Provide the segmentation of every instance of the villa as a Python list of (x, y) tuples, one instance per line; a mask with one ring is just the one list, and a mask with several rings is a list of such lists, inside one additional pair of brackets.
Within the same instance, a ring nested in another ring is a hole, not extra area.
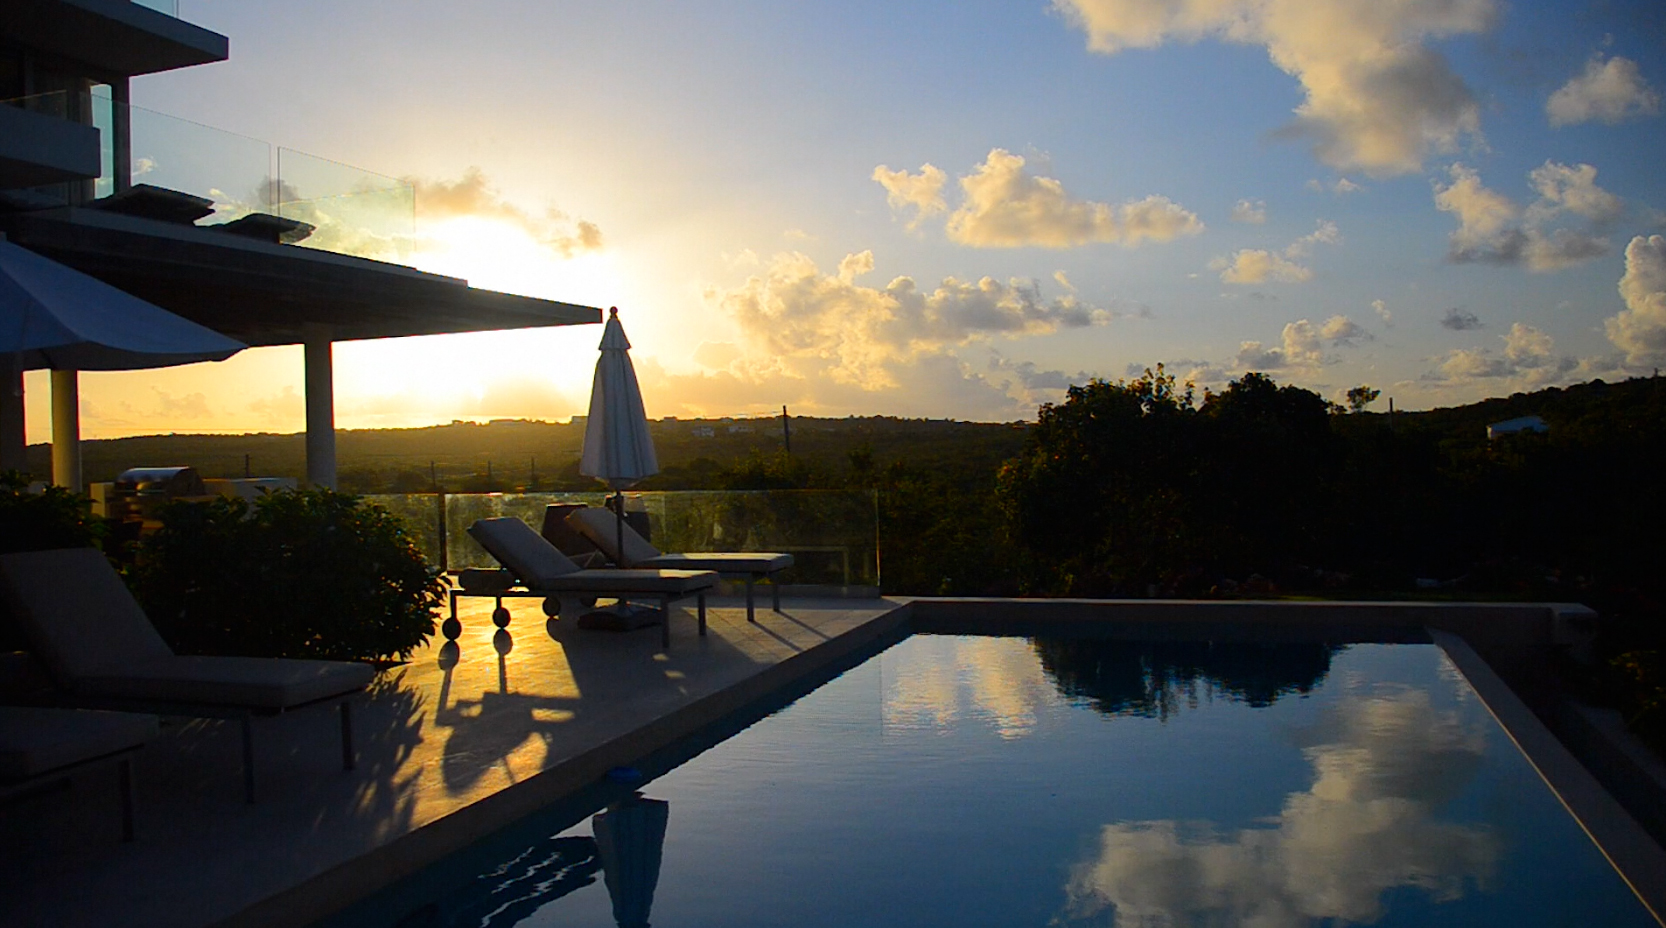
[[(1391, 913), (1401, 923), (1666, 925), (1666, 770), (1634, 749), (1616, 719), (1586, 714), (1534, 691), (1559, 657), (1588, 643), (1595, 613), (1566, 603), (1401, 603), (903, 598), (878, 595), (877, 565), (855, 596), (849, 545), (798, 548), (837, 565), (842, 584), (784, 586), (778, 608), (752, 616), (740, 595), (713, 596), (708, 631), (680, 613), (659, 635), (584, 629), (555, 609), (493, 603), (490, 589), (458, 605), (455, 628), (379, 674), (336, 729), (312, 712), (260, 719), (261, 799), (247, 803), (239, 776), (257, 747), (224, 719), (170, 719), (126, 757), (23, 796), (0, 796), (0, 925), (426, 927), (495, 924), (647, 925), (651, 907), (662, 924), (1371, 924)], [(397, 263), (414, 215), (411, 187), (392, 179), (173, 119), (132, 105), (131, 78), (228, 59), (229, 39), (179, 19), (167, 0), (7, 0), (0, 10), (0, 226), (6, 240), (251, 346), (304, 346), (308, 483), (333, 488), (336, 476), (331, 354), (335, 341), (598, 323), (599, 309), (485, 290)], [(76, 371), (53, 371), (53, 482), (80, 489)], [(535, 521), (554, 494), (457, 494), (453, 513)], [(6, 367), (0, 397), (0, 470), (23, 461), (22, 370)], [(23, 654), (0, 655), (0, 695), (31, 683)], [(861, 497), (861, 534), (877, 546), (878, 496)], [(236, 161), (195, 174), (191, 154)], [(119, 786), (132, 792), (125, 841)], [(747, 420), (721, 420), (728, 433), (752, 432)]]

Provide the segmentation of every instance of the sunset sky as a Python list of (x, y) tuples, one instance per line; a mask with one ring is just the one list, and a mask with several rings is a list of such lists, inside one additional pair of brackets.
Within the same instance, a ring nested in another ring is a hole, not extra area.
[[(409, 262), (483, 286), (621, 310), (651, 417), (793, 413), (1019, 420), (1089, 377), (1123, 378), (1159, 362), (1204, 389), (1257, 369), (1340, 400), (1348, 387), (1369, 383), (1404, 409), (1427, 408), (1557, 384), (1649, 374), (1666, 359), (1666, 7), (1655, 1), (1558, 3), (1481, 0), (1033, 0), (789, 5), (755, 0), (410, 2), (181, 0), (181, 17), (232, 38), (229, 62), (135, 80), (135, 104), (413, 182), (418, 202)], [(337, 345), (337, 425), (346, 428), (425, 425), (465, 418), (561, 419), (584, 411), (600, 326)], [(297, 431), (303, 428), (300, 349), (251, 350), (224, 364), (83, 377), (83, 434), (92, 438), (171, 431)], [(44, 374), (29, 375), (30, 441), (48, 439)]]

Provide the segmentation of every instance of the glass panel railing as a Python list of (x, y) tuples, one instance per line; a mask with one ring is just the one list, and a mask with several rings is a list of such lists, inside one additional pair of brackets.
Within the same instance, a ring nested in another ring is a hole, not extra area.
[[(627, 511), (645, 512), (653, 545), (667, 552), (726, 551), (780, 551), (794, 554), (795, 566), (780, 577), (783, 583), (840, 587), (877, 588), (881, 586), (876, 499), (870, 490), (784, 490), (776, 491), (664, 491), (627, 494)], [(557, 503), (601, 506), (608, 495), (603, 492), (575, 493), (413, 494), (374, 494), (363, 497), (398, 514), (429, 561), (450, 570), (498, 566), (466, 533), (468, 526), (478, 519), (514, 516), (541, 530), (545, 506)]]
[(0, 99), (0, 104), (61, 119), (68, 118), (70, 96), (67, 91), (54, 91), (4, 99)]
[[(198, 226), (213, 226), (259, 212), (304, 222), (313, 227), (312, 233), (296, 242), (310, 248), (400, 263), (408, 259), (415, 232), (415, 198), (413, 186), (400, 180), (138, 106), (124, 106), (111, 100), (108, 86), (93, 89), (91, 122), (101, 133), (104, 169), (93, 190), (97, 198), (114, 194), (118, 172), (128, 170), (132, 185), (146, 184), (213, 200), (213, 214), (198, 221)], [(131, 148), (131, 165), (117, 165), (114, 153), (115, 124), (124, 112), (128, 119)], [(58, 114), (68, 111), (60, 101)]]
[(160, 12), (175, 18), (180, 18), (178, 0), (131, 0), (134, 4)]
[(396, 262), (408, 261), (415, 232), (415, 187), (401, 180), (279, 146), (276, 150), (277, 163), (276, 214), (313, 225), (315, 232), (299, 244), (328, 251)]

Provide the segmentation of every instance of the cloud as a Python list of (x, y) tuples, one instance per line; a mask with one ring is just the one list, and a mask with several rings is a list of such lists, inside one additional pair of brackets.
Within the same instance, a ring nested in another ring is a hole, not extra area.
[(1339, 244), (1342, 238), (1336, 223), (1326, 220), (1318, 220), (1316, 231), (1298, 239), (1285, 248), (1285, 257), (1293, 259), (1309, 257), (1315, 244)]
[(1455, 331), (1465, 331), (1483, 328), (1483, 324), (1476, 314), (1456, 308), (1452, 308), (1447, 310), (1440, 320), (1440, 326)]
[(1325, 220), (1319, 220), (1315, 231), (1294, 241), (1284, 249), (1281, 255), (1262, 249), (1241, 249), (1233, 253), (1231, 259), (1217, 258), (1210, 263), (1211, 269), (1220, 271), (1220, 277), (1223, 282), (1238, 284), (1258, 284), (1270, 281), (1297, 283), (1308, 281), (1314, 276), (1311, 270), (1294, 262), (1310, 256), (1314, 245), (1319, 243), (1336, 244), (1342, 240), (1336, 224)]
[(1295, 283), (1309, 281), (1314, 272), (1264, 249), (1241, 249), (1233, 254), (1231, 260), (1217, 259), (1211, 264), (1211, 268), (1221, 270), (1220, 278), (1223, 282), (1239, 284), (1259, 284), (1270, 280)]
[(157, 399), (156, 409), (161, 417), (172, 419), (197, 420), (214, 418), (214, 414), (208, 404), (205, 394), (196, 392), (180, 396), (175, 396), (156, 387), (152, 387)]
[(1595, 185), (1596, 168), (1584, 163), (1573, 167), (1549, 161), (1528, 174), (1530, 183), (1541, 199), (1528, 209), (1530, 220), (1536, 215), (1547, 221), (1553, 218), (1557, 213), (1565, 210), (1599, 223), (1609, 222), (1618, 218), (1623, 211), (1623, 200)]
[(725, 369), (734, 361), (742, 357), (742, 352), (738, 346), (728, 342), (701, 342), (692, 355), (692, 359), (703, 367), (715, 370)]
[(946, 211), (947, 206), (943, 196), (943, 189), (947, 180), (945, 172), (928, 163), (923, 165), (919, 174), (911, 174), (905, 170), (892, 171), (885, 165), (876, 166), (871, 177), (886, 189), (888, 205), (895, 211), (902, 212), (912, 207), (917, 212), (907, 226), (913, 230), (927, 217)]
[(1435, 709), (1427, 691), (1384, 687), (1349, 697), (1325, 715), (1313, 745), (1302, 750), (1314, 776), (1307, 790), (1287, 794), (1279, 813), (1257, 826), (1226, 832), (1209, 823), (1166, 820), (1115, 823), (1103, 826), (1095, 856), (1073, 867), (1066, 886), (1066, 916), (1084, 921), (1111, 909), (1117, 925), (1245, 924), (1266, 928), (1298, 928), (1317, 923), (1372, 924), (1384, 914), (1383, 897), (1392, 892), (1419, 891), (1437, 903), (1460, 900), (1470, 886), (1489, 882), (1503, 849), (1499, 837), (1483, 825), (1441, 820), (1438, 816), (1472, 779), (1487, 747), (1483, 730), (1453, 712)]
[(1393, 321), (1393, 314), (1387, 307), (1386, 302), (1380, 299), (1372, 301), (1371, 305), (1373, 310), (1383, 322), (1386, 327), (1392, 327)]
[(1462, 383), (1491, 379), (1510, 379), (1514, 387), (1533, 388), (1551, 385), (1566, 379), (1582, 367), (1577, 359), (1556, 354), (1554, 340), (1542, 330), (1517, 322), (1501, 339), (1505, 344), (1503, 353), (1496, 353), (1483, 349), (1462, 349), (1448, 352), (1435, 372), (1425, 375), (1425, 380)]
[(1604, 61), (1600, 55), (1590, 60), (1582, 73), (1572, 78), (1547, 99), (1546, 110), (1552, 128), (1597, 121), (1613, 125), (1630, 118), (1657, 115), (1660, 111), (1661, 97), (1642, 77), (1635, 62), (1621, 56)]
[(534, 214), (502, 198), (478, 167), (470, 167), (455, 181), (408, 177), (400, 178), (414, 188), (417, 215), (427, 220), (441, 220), (462, 217), (493, 219), (519, 227), (535, 240), (563, 258), (569, 258), (581, 253), (600, 250), (603, 246), (602, 231), (594, 222), (573, 219), (552, 205), (541, 214)]
[[(1596, 169), (1587, 163), (1571, 166), (1549, 161), (1529, 173), (1529, 183), (1540, 196), (1524, 210), (1504, 195), (1484, 186), (1476, 171), (1460, 163), (1449, 167), (1450, 185), (1434, 184), (1436, 209), (1456, 215), (1460, 226), (1449, 237), (1448, 260), (1458, 264), (1475, 262), (1524, 266), (1532, 272), (1554, 271), (1584, 263), (1607, 252), (1609, 242), (1599, 231), (1623, 212), (1623, 200), (1595, 185)], [(1564, 226), (1551, 229), (1551, 225), (1569, 214), (1588, 220), (1584, 228)]]
[(1628, 364), (1657, 366), (1666, 361), (1666, 236), (1634, 236), (1625, 251), (1626, 269), (1618, 287), (1626, 309), (1605, 321), (1606, 334), (1610, 341), (1624, 353)]
[(776, 256), (764, 272), (731, 289), (709, 291), (707, 299), (742, 328), (762, 356), (793, 369), (876, 390), (895, 385), (894, 368), (920, 356), (990, 338), (1047, 334), (1061, 329), (1103, 325), (1112, 318), (1112, 312), (1083, 303), (1072, 293), (1044, 300), (1035, 281), (998, 281), (987, 276), (973, 283), (950, 278), (927, 290), (908, 277), (897, 277), (881, 289), (855, 282), (875, 267), (871, 250), (844, 257), (835, 274), (823, 274), (811, 258), (795, 252)]
[(1327, 343), (1332, 347), (1353, 346), (1356, 341), (1371, 339), (1369, 332), (1346, 316), (1336, 314), (1317, 327), (1305, 318), (1286, 324), (1281, 332), (1281, 345), (1268, 347), (1259, 341), (1243, 341), (1232, 363), (1240, 371), (1261, 371), (1297, 368), (1314, 369), (1327, 362), (1322, 351)]
[(1306, 96), (1283, 134), (1310, 139), (1316, 156), (1330, 167), (1384, 176), (1417, 172), (1428, 154), (1455, 150), (1464, 136), (1480, 137), (1480, 109), (1472, 93), (1441, 56), (1426, 45), (1429, 40), (1483, 32), (1491, 26), (1496, 10), (1493, 0), (1444, 0), (1440, 2), (1354, 0), (1221, 0), (1054, 0), (1054, 6), (1086, 33), (1091, 50), (1111, 54), (1127, 48), (1153, 48), (1168, 41), (1191, 42), (1209, 38), (1264, 47), (1275, 65), (1298, 80)]
[[(963, 201), (946, 219), (946, 237), (957, 244), (982, 248), (1038, 247), (1067, 248), (1094, 243), (1114, 243), (1133, 248), (1145, 241), (1164, 242), (1203, 231), (1204, 225), (1195, 214), (1164, 197), (1153, 195), (1118, 206), (1071, 197), (1058, 180), (1028, 173), (1025, 158), (995, 147), (973, 172), (958, 179)], [(940, 192), (946, 179), (941, 171), (927, 164), (917, 176), (879, 166), (872, 177), (886, 188), (892, 208), (914, 207), (919, 211), (910, 227), (925, 217), (947, 209)]]
[(1263, 224), (1266, 220), (1266, 207), (1264, 201), (1256, 200), (1240, 199), (1234, 206), (1231, 212), (1231, 219), (1236, 222), (1251, 224)]
[(1335, 345), (1351, 345), (1358, 340), (1370, 340), (1372, 337), (1368, 331), (1344, 315), (1335, 315), (1326, 320), (1319, 332), (1321, 338)]
[(1364, 187), (1344, 177), (1328, 185), (1316, 179), (1309, 179), (1306, 183), (1307, 188), (1315, 192), (1329, 192), (1339, 196), (1361, 191)]

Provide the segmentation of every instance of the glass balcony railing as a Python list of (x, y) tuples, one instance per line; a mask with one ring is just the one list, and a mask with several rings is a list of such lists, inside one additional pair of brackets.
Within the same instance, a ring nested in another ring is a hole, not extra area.
[(91, 121), (102, 137), (102, 173), (92, 186), (94, 197), (110, 196), (116, 189), (115, 123), (118, 113), (125, 111), (129, 124), (131, 183), (157, 186), (213, 200), (213, 214), (197, 222), (204, 226), (230, 222), (256, 212), (306, 222), (314, 230), (297, 245), (384, 261), (403, 262), (409, 256), (415, 233), (415, 188), (401, 180), (138, 106), (118, 104), (103, 87), (93, 90)]
[(178, 0), (131, 0), (134, 4), (160, 12), (175, 18), (180, 18)]
[[(627, 494), (627, 512), (639, 510), (647, 514), (652, 544), (664, 551), (778, 551), (794, 554), (795, 566), (782, 574), (782, 583), (842, 587), (880, 587), (877, 509), (874, 491), (818, 490), (783, 490), (775, 491), (664, 491)], [(363, 497), (400, 517), (429, 562), (450, 570), (499, 566), (465, 531), (476, 519), (513, 516), (541, 529), (545, 507), (556, 502), (601, 506), (607, 494), (597, 493), (374, 494)]]

